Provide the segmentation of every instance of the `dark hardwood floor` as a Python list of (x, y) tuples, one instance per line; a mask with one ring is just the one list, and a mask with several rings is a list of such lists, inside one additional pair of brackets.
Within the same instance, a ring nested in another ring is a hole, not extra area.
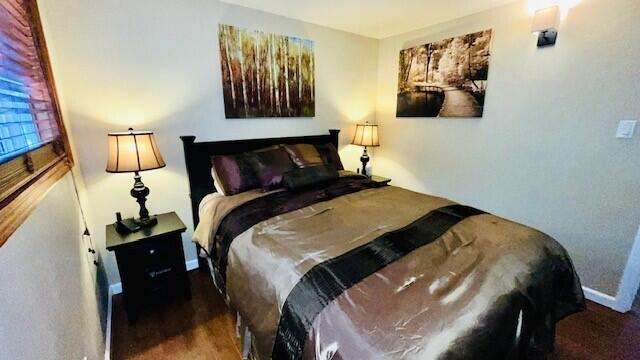
[(235, 319), (228, 311), (222, 297), (213, 285), (210, 275), (203, 271), (193, 271), (189, 273), (192, 289), (192, 300), (188, 301), (179, 296), (175, 296), (171, 300), (151, 304), (148, 309), (141, 312), (138, 321), (133, 325), (128, 324), (121, 294), (114, 296), (112, 319), (112, 349), (111, 354), (113, 360), (128, 359), (152, 360), (171, 359), (209, 359), (214, 360), (241, 359), (239, 339), (235, 337)]
[[(154, 304), (141, 314), (137, 324), (130, 326), (127, 322), (121, 295), (114, 296), (112, 351), (112, 359), (147, 359), (151, 360), (172, 359), (188, 359), (235, 360), (241, 358), (240, 344), (235, 335), (235, 318), (230, 315), (222, 298), (215, 289), (207, 272), (193, 270), (190, 274), (193, 298), (189, 302), (179, 297)], [(640, 359), (640, 317), (634, 313), (620, 314), (589, 301), (586, 311), (571, 316), (557, 324), (556, 351), (552, 358), (557, 360), (572, 359), (580, 360), (599, 359)]]

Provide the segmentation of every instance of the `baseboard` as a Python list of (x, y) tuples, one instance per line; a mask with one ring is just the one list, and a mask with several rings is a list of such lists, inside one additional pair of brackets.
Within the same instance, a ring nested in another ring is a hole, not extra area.
[(110, 285), (109, 289), (110, 289), (111, 296), (122, 293), (122, 287), (121, 282), (120, 282)]
[(190, 271), (198, 268), (199, 267), (198, 260), (197, 258), (192, 260), (186, 261), (186, 267), (187, 271)]
[(616, 301), (615, 297), (605, 294), (587, 287), (583, 286), (584, 295), (586, 299), (590, 300), (599, 304), (613, 309), (616, 305)]
[(614, 297), (600, 292), (587, 287), (583, 286), (583, 290), (585, 295), (585, 298), (592, 301), (609, 308), (617, 312), (624, 313), (630, 311), (631, 307), (628, 302), (618, 296)]
[(618, 289), (615, 297), (601, 293), (587, 287), (583, 287), (586, 298), (593, 301), (610, 308), (618, 312), (625, 313), (631, 310), (639, 289), (640, 285), (640, 227), (636, 234), (622, 277), (618, 286)]
[[(114, 295), (122, 293), (122, 286), (121, 282), (120, 282), (112, 284), (109, 288), (113, 296)], [(197, 258), (192, 260), (189, 260), (185, 262), (186, 267), (187, 271), (190, 271), (198, 268), (199, 266)]]
[(112, 291), (110, 286), (108, 293), (107, 317), (106, 321), (105, 342), (105, 351), (104, 360), (111, 360), (111, 330), (112, 308)]

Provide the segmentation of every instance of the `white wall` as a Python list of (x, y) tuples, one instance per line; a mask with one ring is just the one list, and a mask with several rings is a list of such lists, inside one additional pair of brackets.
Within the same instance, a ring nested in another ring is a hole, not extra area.
[[(638, 153), (639, 140), (615, 140), (614, 133), (618, 119), (640, 117), (640, 70), (638, 66), (640, 31), (634, 21), (640, 9), (638, 1), (581, 0), (562, 21), (557, 46), (538, 50), (530, 30), (532, 18), (524, 1), (424, 29), (379, 41), (210, 0), (153, 0), (124, 1), (39, 0), (64, 115), (71, 124), (97, 244), (104, 251), (104, 224), (112, 222), (115, 210), (132, 216), (138, 209), (128, 194), (132, 176), (105, 174), (106, 132), (130, 127), (155, 130), (168, 168), (143, 173), (143, 180), (151, 189), (148, 205), (152, 212), (177, 211), (190, 228), (185, 237), (187, 259), (194, 259), (188, 189), (179, 135), (193, 134), (207, 140), (323, 133), (331, 127), (343, 128), (342, 144), (349, 142), (353, 123), (376, 118), (380, 125), (382, 146), (374, 151), (374, 172), (393, 177), (395, 184), (443, 196), (525, 223), (551, 234), (568, 248), (585, 285), (614, 296), (640, 219), (640, 164), (634, 155)], [(317, 89), (315, 119), (268, 119), (224, 120), (217, 32), (219, 22), (315, 40)], [(398, 51), (402, 48), (487, 28), (495, 29), (484, 118), (480, 119), (395, 119)], [(340, 150), (348, 168), (357, 168), (360, 149), (348, 145)], [(111, 283), (120, 281), (112, 254), (105, 254)]]
[[(585, 285), (614, 296), (640, 221), (640, 135), (631, 140), (617, 140), (614, 136), (618, 119), (640, 118), (640, 29), (637, 25), (640, 3), (636, 0), (582, 0), (568, 12), (560, 27), (557, 45), (551, 48), (537, 49), (535, 36), (530, 33), (532, 18), (525, 1), (383, 40), (379, 43), (377, 112), (382, 144), (373, 160), (375, 172), (393, 177), (395, 184), (450, 198), (532, 226), (550, 234), (567, 248)], [(435, 40), (482, 30), (493, 27), (494, 38), (484, 115), (483, 119), (395, 118), (398, 57), (401, 49)]]
[[(567, 247), (586, 286), (614, 295), (640, 219), (640, 186), (639, 137), (625, 141), (613, 137), (617, 119), (640, 117), (639, 27), (634, 23), (640, 4), (633, 0), (584, 0), (569, 12), (561, 27), (557, 46), (538, 50), (529, 29), (532, 20), (523, 2), (402, 35), (378, 41), (209, 0), (104, 1), (39, 0), (65, 119), (70, 122), (77, 158), (83, 174), (86, 200), (95, 240), (104, 253), (104, 224), (112, 222), (115, 210), (133, 214), (137, 205), (128, 195), (131, 176), (104, 174), (106, 154), (105, 133), (130, 127), (155, 130), (169, 167), (142, 174), (152, 190), (148, 206), (155, 212), (176, 210), (190, 227), (192, 223), (179, 135), (192, 134), (206, 140), (322, 133), (331, 127), (343, 128), (342, 144), (348, 142), (353, 122), (373, 119), (374, 110), (381, 128), (382, 147), (375, 150), (374, 172), (394, 177), (394, 183), (477, 206), (546, 231)], [(0, 251), (0, 359), (100, 358), (103, 346), (92, 277), (80, 238), (81, 225), (69, 175), (57, 184)], [(317, 101), (315, 119), (224, 120), (217, 42), (218, 22), (308, 38), (315, 41)], [(485, 116), (481, 119), (396, 119), (394, 114), (398, 51), (405, 47), (486, 28), (495, 29)], [(356, 168), (360, 149), (348, 146), (341, 149), (347, 167)], [(107, 254), (107, 270), (112, 283), (120, 281), (112, 256)], [(189, 241), (191, 231), (184, 237), (189, 260), (196, 256)]]
[[(114, 212), (121, 211), (126, 215), (135, 215), (138, 206), (128, 194), (133, 182), (131, 174), (105, 174), (106, 154), (106, 133), (129, 128), (154, 130), (168, 167), (143, 173), (143, 180), (151, 190), (147, 205), (151, 212), (159, 213), (175, 210), (190, 228), (184, 238), (187, 259), (195, 259), (195, 250), (190, 242), (192, 224), (187, 180), (179, 135), (197, 135), (200, 140), (208, 140), (297, 135), (325, 133), (329, 128), (343, 128), (341, 143), (348, 143), (352, 130), (350, 123), (373, 119), (376, 95), (377, 41), (359, 36), (210, 0), (112, 0), (90, 1), (68, 0), (39, 0), (45, 30), (64, 117), (70, 122), (77, 151), (76, 156), (84, 177), (88, 208), (97, 245), (104, 253), (104, 225), (114, 221)], [(219, 22), (276, 33), (303, 37), (314, 41), (316, 72), (316, 118), (225, 120), (223, 108), (217, 30)], [(356, 168), (360, 149), (347, 145), (341, 150), (347, 166)], [(120, 281), (113, 255), (105, 254), (110, 283)]]
[(95, 291), (92, 265), (86, 260), (87, 249), (81, 241), (82, 228), (79, 211), (69, 173), (56, 184), (27, 219), (0, 249), (0, 359), (53, 359), (97, 359), (104, 356), (104, 343)]

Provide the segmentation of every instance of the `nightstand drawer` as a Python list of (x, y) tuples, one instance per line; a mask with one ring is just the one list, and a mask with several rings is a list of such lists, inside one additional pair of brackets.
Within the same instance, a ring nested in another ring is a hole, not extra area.
[(177, 247), (182, 245), (178, 240), (180, 238), (167, 238), (147, 244), (142, 244), (133, 250), (134, 252), (132, 256), (137, 258), (137, 263), (147, 272), (153, 271), (158, 272), (170, 267), (174, 267), (182, 262), (182, 251)]
[(144, 271), (146, 278), (145, 282), (148, 292), (155, 292), (162, 289), (167, 289), (175, 287), (176, 283), (177, 285), (184, 274), (182, 270), (175, 265), (172, 266), (156, 268)]

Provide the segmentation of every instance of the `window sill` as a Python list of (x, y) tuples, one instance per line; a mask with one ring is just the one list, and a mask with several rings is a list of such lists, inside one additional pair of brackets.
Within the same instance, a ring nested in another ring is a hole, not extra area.
[(28, 186), (3, 207), (0, 210), (0, 248), (8, 239), (26, 219), (57, 181), (63, 177), (71, 168), (67, 157), (62, 157), (56, 162), (43, 172), (36, 178), (32, 180)]

